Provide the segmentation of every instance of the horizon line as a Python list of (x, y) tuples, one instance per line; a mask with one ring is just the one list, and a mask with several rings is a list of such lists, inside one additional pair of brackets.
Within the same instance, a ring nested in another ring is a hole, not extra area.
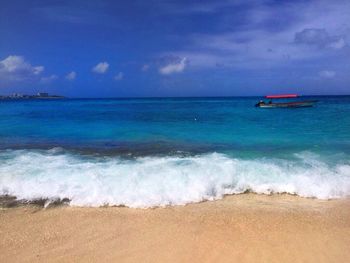
[[(53, 98), (49, 98), (46, 100), (69, 99), (159, 99), (170, 98), (168, 99), (175, 98), (239, 98), (260, 97), (264, 97), (268, 95), (226, 95), (204, 96), (132, 96), (110, 97), (81, 97), (69, 96), (53, 94), (50, 96), (62, 96), (65, 98), (59, 98), (55, 99)], [(309, 94), (303, 94), (299, 95), (298, 93), (298, 97), (327, 97), (346, 96), (350, 96), (350, 94), (325, 94), (321, 95)], [(0, 97), (7, 97), (11, 95), (1, 95), (0, 93)], [(22, 95), (33, 96), (33, 95), (26, 94), (22, 94)], [(22, 98), (18, 98), (19, 100)], [(34, 98), (32, 99), (36, 99), (38, 98)]]

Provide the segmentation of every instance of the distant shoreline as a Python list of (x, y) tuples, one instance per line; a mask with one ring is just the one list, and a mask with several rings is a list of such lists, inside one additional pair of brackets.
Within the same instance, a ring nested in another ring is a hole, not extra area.
[(67, 99), (67, 97), (61, 96), (49, 96), (45, 97), (35, 96), (17, 97), (5, 96), (0, 96), (0, 100), (39, 100), (56, 99)]

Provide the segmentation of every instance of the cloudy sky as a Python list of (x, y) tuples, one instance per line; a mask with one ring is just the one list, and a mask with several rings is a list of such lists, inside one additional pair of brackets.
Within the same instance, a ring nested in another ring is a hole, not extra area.
[(0, 95), (16, 92), (31, 94), (42, 91), (76, 97), (174, 96), (229, 96), (292, 92), (303, 94), (350, 94), (350, 0), (318, 1), (227, 0), (217, 1), (162, 1), (156, 0), (140, 1), (34, 0), (0, 0)]

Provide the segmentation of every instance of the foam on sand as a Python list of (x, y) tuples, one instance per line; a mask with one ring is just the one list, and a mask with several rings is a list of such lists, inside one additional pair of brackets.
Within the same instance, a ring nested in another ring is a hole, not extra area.
[(239, 194), (248, 191), (261, 194), (282, 193), (294, 194), (305, 197), (313, 197), (323, 199), (346, 197), (350, 195), (350, 163), (344, 161), (331, 165), (323, 161), (316, 155), (305, 153), (297, 154), (294, 160), (274, 159), (236, 159), (223, 154), (214, 153), (189, 157), (143, 157), (129, 160), (117, 157), (88, 157), (57, 150), (41, 151), (17, 150), (0, 151), (0, 195), (13, 195), (20, 199), (30, 200), (44, 198), (52, 200), (70, 198), (70, 205), (81, 206), (124, 205), (130, 207), (139, 207), (144, 208), (157, 206), (178, 205), (222, 198), (225, 194)]

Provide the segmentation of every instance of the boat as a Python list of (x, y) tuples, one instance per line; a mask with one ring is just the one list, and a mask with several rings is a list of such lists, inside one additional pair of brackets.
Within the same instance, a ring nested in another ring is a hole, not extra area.
[(296, 94), (285, 94), (281, 95), (268, 95), (264, 97), (270, 100), (266, 103), (265, 101), (261, 100), (256, 104), (255, 103), (255, 107), (264, 108), (296, 108), (307, 107), (311, 107), (318, 101), (316, 100), (309, 100), (299, 101), (279, 102), (273, 102), (272, 99), (285, 99), (296, 98), (300, 97)]

